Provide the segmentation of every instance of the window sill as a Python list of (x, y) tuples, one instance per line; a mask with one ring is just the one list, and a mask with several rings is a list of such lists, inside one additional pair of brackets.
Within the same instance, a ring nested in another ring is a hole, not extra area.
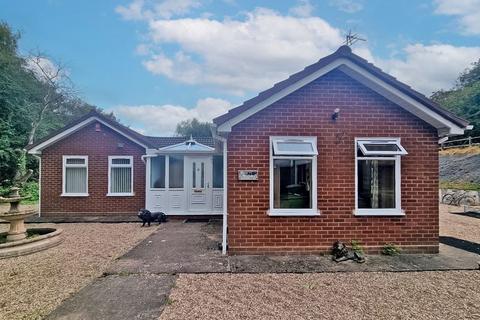
[(64, 197), (87, 197), (90, 195), (87, 193), (63, 193), (59, 196)]
[(353, 210), (353, 215), (356, 216), (376, 216), (393, 217), (398, 217), (405, 216), (405, 211), (402, 209), (355, 209), (357, 210)]
[(319, 210), (293, 210), (285, 209), (285, 211), (281, 210), (281, 211), (276, 210), (274, 211), (270, 210), (266, 211), (268, 216), (279, 217), (290, 217), (288, 216), (297, 217), (305, 217), (320, 216), (321, 214)]
[(133, 196), (136, 194), (132, 193), (107, 193), (106, 196), (111, 197), (126, 197)]

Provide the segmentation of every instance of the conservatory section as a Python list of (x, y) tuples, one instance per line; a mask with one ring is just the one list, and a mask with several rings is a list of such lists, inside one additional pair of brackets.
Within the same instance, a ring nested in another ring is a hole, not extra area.
[(146, 161), (147, 167), (146, 208), (153, 212), (161, 211), (169, 215), (201, 215), (222, 214), (223, 204), (223, 156), (212, 154), (181, 154), (175, 153), (173, 154), (159, 154), (148, 157)]

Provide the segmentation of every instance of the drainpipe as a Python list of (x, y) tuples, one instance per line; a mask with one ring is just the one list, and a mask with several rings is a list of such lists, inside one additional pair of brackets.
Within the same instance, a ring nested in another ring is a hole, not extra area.
[(41, 157), (37, 155), (33, 155), (38, 159), (39, 163), (39, 178), (38, 183), (39, 189), (38, 194), (39, 192), (38, 209), (38, 217), (41, 217), (41, 199), (42, 191), (41, 193), (42, 177), (42, 166)]
[(223, 178), (223, 219), (222, 242), (222, 254), (225, 255), (227, 254), (227, 235), (228, 225), (227, 221), (228, 217), (227, 208), (227, 193), (228, 195), (227, 188), (228, 179), (227, 160), (227, 139), (218, 135), (212, 129), (213, 138), (218, 140), (222, 142), (223, 148), (223, 169), (224, 173)]

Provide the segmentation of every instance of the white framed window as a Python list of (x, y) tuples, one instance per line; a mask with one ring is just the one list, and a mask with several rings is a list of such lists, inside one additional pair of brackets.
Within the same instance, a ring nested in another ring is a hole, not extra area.
[(399, 138), (355, 138), (355, 207), (354, 214), (358, 216), (399, 216), (404, 215), (401, 205), (401, 156), (408, 154), (401, 144)]
[(63, 164), (62, 185), (62, 196), (70, 196), (75, 197), (88, 196), (88, 156), (63, 156), (62, 159)]
[(268, 212), (269, 216), (310, 216), (319, 215), (317, 208), (317, 158), (316, 137), (270, 137), (270, 208)]
[(107, 196), (133, 196), (133, 156), (108, 156), (108, 191)]

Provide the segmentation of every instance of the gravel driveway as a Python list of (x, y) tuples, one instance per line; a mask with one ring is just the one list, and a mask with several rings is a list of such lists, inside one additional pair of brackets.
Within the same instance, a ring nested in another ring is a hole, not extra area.
[[(63, 300), (83, 287), (102, 274), (112, 260), (123, 254), (154, 231), (157, 227), (140, 228), (138, 224), (106, 224), (84, 223), (56, 225), (64, 230), (63, 236), (65, 241), (55, 248), (22, 257), (0, 260), (0, 319), (39, 319), (54, 309)], [(3, 223), (0, 227), (0, 232), (7, 231), (7, 225)], [(42, 223), (42, 227), (51, 226)]]
[[(181, 319), (290, 319), (456, 319), (480, 319), (480, 271), (448, 271), (450, 272), (365, 273), (269, 274), (213, 274), (203, 275), (181, 274), (170, 296), (170, 303), (161, 315), (160, 320)], [(440, 205), (440, 225), (441, 235), (454, 237), (480, 243), (480, 219), (450, 214), (446, 205)]]

